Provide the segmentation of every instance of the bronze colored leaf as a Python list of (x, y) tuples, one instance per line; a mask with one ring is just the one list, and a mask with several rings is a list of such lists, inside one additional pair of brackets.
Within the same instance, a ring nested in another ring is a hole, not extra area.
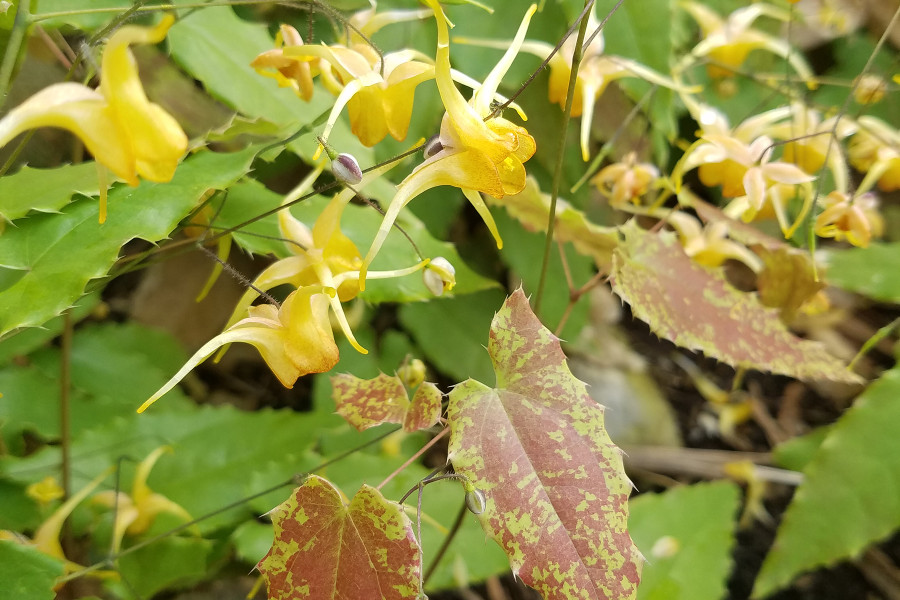
[(344, 504), (340, 492), (326, 480), (317, 476), (310, 476), (287, 500), (271, 512), (276, 537), (272, 547), (257, 566), (267, 582), (269, 598), (273, 600), (323, 599), (332, 600), (379, 599), (390, 600), (415, 599), (419, 596), (421, 567), (419, 546), (414, 536), (412, 524), (398, 503), (388, 501), (374, 488), (363, 485), (348, 505)]
[(399, 377), (380, 374), (372, 379), (361, 379), (349, 374), (339, 374), (331, 378), (336, 411), (340, 415), (359, 431), (385, 423), (402, 423), (404, 431), (410, 432), (430, 427), (439, 421), (441, 409), (441, 394), (434, 384), (425, 382), (419, 385), (411, 403), (405, 388)]
[(777, 310), (763, 306), (756, 295), (738, 291), (727, 283), (721, 274), (696, 264), (684, 252), (674, 235), (668, 232), (650, 233), (631, 221), (623, 225), (624, 240), (614, 254), (612, 282), (614, 292), (631, 305), (634, 316), (648, 323), (654, 333), (688, 349), (701, 351), (710, 356), (734, 366), (761, 370), (803, 379), (824, 379), (846, 382), (859, 382), (860, 378), (835, 357), (829, 354), (821, 343), (802, 339), (792, 334), (781, 321)]
[(456, 472), (469, 478), (474, 487), (485, 495), (485, 510), (479, 515), (483, 528), (505, 550), (515, 574), (549, 600), (634, 598), (639, 581), (642, 560), (627, 531), (628, 501), (631, 484), (624, 474), (621, 452), (610, 440), (604, 428), (603, 408), (588, 396), (585, 385), (571, 374), (557, 338), (539, 322), (520, 288), (509, 298), (493, 320), (488, 349), (496, 371), (497, 387), (493, 389), (470, 379), (452, 390), (448, 414), (451, 430), (449, 456)]

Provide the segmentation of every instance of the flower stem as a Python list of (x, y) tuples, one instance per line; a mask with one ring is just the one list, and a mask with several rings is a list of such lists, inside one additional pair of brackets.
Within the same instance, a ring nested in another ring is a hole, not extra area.
[(23, 2), (18, 5), (9, 39), (0, 68), (0, 105), (2, 105), (8, 96), (9, 88), (15, 66), (20, 53), (20, 49), (25, 37), (28, 28), (34, 21), (30, 13), (36, 8), (37, 0), (31, 0), (28, 6)]
[(583, 44), (588, 23), (587, 15), (593, 8), (594, 0), (585, 0), (585, 7), (580, 16), (581, 21), (572, 60), (566, 99), (566, 103), (560, 137), (560, 144), (553, 179), (544, 254), (534, 308), (535, 313), (539, 313), (542, 300), (553, 240), (554, 229), (556, 220), (555, 216), (565, 152), (564, 152), (574, 96), (574, 92), (580, 65), (583, 55)]

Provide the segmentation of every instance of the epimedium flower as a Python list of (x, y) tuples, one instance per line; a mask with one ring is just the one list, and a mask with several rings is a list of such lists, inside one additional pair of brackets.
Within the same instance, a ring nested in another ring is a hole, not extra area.
[(707, 72), (711, 78), (719, 79), (733, 76), (745, 61), (750, 52), (757, 50), (765, 50), (788, 61), (794, 69), (811, 87), (815, 85), (812, 71), (798, 52), (792, 50), (789, 44), (766, 33), (752, 28), (753, 23), (763, 15), (786, 23), (791, 18), (788, 12), (763, 2), (755, 2), (748, 6), (740, 8), (723, 18), (705, 5), (695, 2), (684, 2), (680, 4), (700, 26), (703, 38), (693, 49), (687, 60), (694, 60), (705, 57), (711, 60), (707, 65)]
[(727, 221), (715, 221), (704, 226), (694, 217), (684, 212), (674, 211), (666, 215), (665, 219), (676, 231), (686, 254), (699, 264), (709, 267), (717, 267), (723, 264), (726, 260), (731, 259), (744, 263), (748, 268), (757, 273), (762, 270), (762, 262), (759, 257), (742, 244), (728, 238), (728, 232), (729, 226)]
[[(179, 161), (186, 151), (188, 140), (177, 121), (161, 107), (149, 101), (145, 94), (139, 78), (135, 59), (129, 48), (132, 44), (154, 44), (163, 41), (175, 18), (167, 14), (156, 27), (123, 26), (110, 37), (102, 57), (100, 87), (95, 90), (80, 84), (69, 82), (54, 84), (37, 93), (7, 114), (0, 122), (0, 147), (24, 131), (41, 127), (59, 127), (70, 131), (80, 138), (99, 164), (105, 166), (116, 176), (133, 186), (137, 185), (140, 177), (157, 182), (165, 182), (170, 180)], [(100, 223), (106, 219), (106, 186), (101, 184), (100, 205)]]
[[(580, 136), (582, 156), (586, 162), (589, 158), (588, 144), (595, 104), (611, 82), (623, 78), (640, 78), (652, 83), (683, 92), (692, 92), (700, 89), (685, 87), (634, 60), (618, 56), (604, 54), (605, 41), (602, 32), (598, 32), (584, 50), (576, 80), (571, 116), (582, 117)], [(565, 108), (573, 58), (577, 36), (570, 36), (549, 62), (549, 101)], [(525, 40), (520, 50), (545, 59), (552, 53), (554, 46), (543, 41)], [(503, 40), (482, 40), (466, 38), (454, 38), (456, 42), (500, 49), (506, 49), (510, 42)], [(587, 31), (594, 32), (600, 25), (592, 9), (588, 16), (589, 20)]]
[(859, 187), (863, 191), (868, 190), (876, 184), (881, 191), (888, 192), (900, 189), (900, 130), (877, 118), (869, 116), (863, 116), (858, 119), (859, 128), (851, 139), (848, 149), (849, 160), (855, 168), (866, 174)]
[(304, 42), (298, 31), (290, 25), (282, 24), (276, 37), (276, 48), (262, 53), (255, 58), (250, 64), (260, 75), (274, 79), (280, 87), (287, 87), (293, 89), (298, 96), (307, 101), (311, 99), (314, 91), (313, 78), (320, 73), (319, 63), (320, 59), (314, 56), (286, 56), (283, 49), (303, 46)]
[[(293, 216), (286, 207), (278, 213), (280, 233), (291, 256), (275, 262), (260, 273), (239, 301), (226, 327), (236, 324), (260, 294), (281, 285), (289, 285), (299, 288), (312, 285), (320, 285), (336, 290), (336, 294), (330, 297), (329, 303), (336, 320), (347, 339), (356, 350), (364, 354), (368, 352), (356, 340), (341, 304), (355, 299), (360, 292), (359, 275), (362, 258), (357, 246), (339, 228), (344, 209), (357, 192), (363, 190), (397, 163), (391, 163), (365, 174), (355, 190), (345, 189), (333, 197), (319, 215), (311, 229)], [(368, 273), (369, 279), (383, 279), (408, 275), (426, 267), (428, 260), (404, 269)], [(322, 169), (318, 168), (285, 197), (284, 205), (305, 194), (312, 186)]]
[(850, 197), (841, 191), (833, 191), (820, 201), (825, 209), (816, 217), (814, 229), (817, 236), (833, 238), (837, 241), (847, 240), (850, 244), (860, 247), (867, 247), (873, 237), (880, 237), (884, 229), (884, 220), (878, 209), (878, 201), (874, 194), (870, 192)]
[(450, 64), (449, 22), (437, 0), (423, 0), (434, 12), (438, 33), (438, 40), (435, 61), (435, 78), (445, 110), (438, 138), (427, 145), (424, 162), (417, 166), (409, 176), (400, 183), (360, 270), (360, 287), (364, 289), (366, 274), (369, 266), (376, 257), (401, 209), (415, 197), (431, 188), (444, 185), (459, 187), (483, 219), (500, 247), (502, 242), (491, 214), (480, 193), (499, 198), (520, 192), (525, 186), (526, 173), (523, 163), (533, 156), (536, 149), (534, 139), (525, 129), (499, 116), (492, 116), (492, 105), (498, 85), (521, 47), (531, 18), (537, 8), (534, 4), (528, 9), (516, 35), (508, 50), (467, 102), (454, 84)]
[(335, 289), (319, 285), (310, 285), (299, 288), (290, 294), (279, 307), (269, 304), (248, 307), (248, 315), (232, 325), (201, 347), (169, 381), (138, 408), (139, 413), (144, 411), (181, 381), (190, 371), (223, 346), (236, 342), (248, 343), (255, 347), (281, 383), (290, 389), (301, 375), (328, 371), (338, 362), (339, 354), (328, 317), (329, 299), (337, 294)]
[[(64, 523), (79, 504), (87, 498), (109, 475), (114, 469), (109, 468), (69, 498), (52, 513), (37, 529), (31, 540), (12, 531), (0, 530), (0, 540), (11, 540), (19, 543), (33, 546), (42, 553), (62, 561), (65, 573), (72, 573), (83, 569), (84, 567), (68, 559), (65, 555), (59, 539)], [(118, 578), (118, 573), (106, 571), (93, 572), (95, 576), (103, 578)]]
[(616, 207), (622, 207), (630, 202), (636, 204), (640, 203), (640, 197), (647, 193), (653, 184), (660, 176), (659, 170), (653, 164), (637, 162), (636, 153), (630, 152), (619, 162), (611, 164), (603, 168), (591, 180), (601, 193), (608, 198), (611, 206)]
[(191, 521), (192, 517), (183, 507), (164, 496), (151, 490), (147, 484), (149, 474), (156, 462), (164, 453), (173, 451), (170, 446), (163, 446), (156, 449), (137, 465), (130, 494), (109, 490), (97, 493), (92, 497), (92, 503), (115, 509), (112, 551), (116, 554), (121, 547), (121, 543), (126, 533), (133, 535), (138, 535), (148, 530), (159, 514), (168, 513), (176, 516), (187, 522)]

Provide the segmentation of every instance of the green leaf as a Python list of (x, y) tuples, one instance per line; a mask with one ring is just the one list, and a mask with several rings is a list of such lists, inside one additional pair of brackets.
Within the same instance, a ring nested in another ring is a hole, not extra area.
[[(248, 413), (229, 406), (206, 406), (186, 414), (152, 412), (119, 417), (79, 436), (72, 445), (73, 467), (73, 489), (77, 489), (98, 473), (125, 455), (139, 460), (161, 445), (171, 445), (174, 452), (159, 461), (149, 476), (149, 487), (182, 506), (195, 518), (211, 513), (258, 490), (248, 490), (247, 482), (253, 473), (263, 471), (284, 481), (309, 467), (307, 452), (316, 444), (325, 424), (335, 423), (336, 417), (302, 414), (287, 410), (264, 410)], [(58, 471), (60, 457), (58, 449), (52, 446), (23, 459), (0, 460), (0, 474), (16, 481), (30, 481)], [(205, 519), (198, 524), (202, 532), (207, 533), (254, 516), (248, 507), (242, 506)]]
[(827, 267), (826, 278), (830, 284), (883, 302), (900, 303), (900, 242), (895, 243), (873, 243), (869, 247), (830, 251), (827, 255)]
[[(21, 329), (13, 334), (6, 337), (0, 341), (0, 366), (5, 365), (15, 358), (25, 356), (44, 345), (51, 340), (57, 337), (64, 329), (65, 317), (61, 315), (47, 322), (40, 328)], [(100, 293), (92, 293), (82, 297), (76, 301), (70, 313), (73, 325), (90, 315), (100, 302)]]
[(637, 597), (641, 600), (719, 600), (727, 595), (726, 583), (732, 564), (730, 557), (734, 541), (735, 518), (739, 507), (740, 492), (734, 484), (725, 481), (676, 487), (660, 494), (641, 494), (630, 502), (629, 532), (648, 561), (644, 567)]
[(736, 367), (752, 368), (802, 379), (857, 382), (861, 379), (847, 368), (841, 361), (827, 352), (823, 344), (798, 338), (789, 331), (780, 319), (778, 311), (761, 305), (756, 295), (738, 291), (727, 283), (720, 272), (707, 269), (693, 262), (684, 252), (675, 235), (668, 232), (653, 233), (643, 230), (632, 220), (623, 226), (624, 240), (614, 254), (613, 291), (631, 305), (634, 316), (648, 323), (654, 333), (688, 349), (702, 351), (709, 356)]
[(773, 450), (774, 463), (783, 468), (802, 472), (813, 459), (830, 431), (830, 426), (822, 426), (804, 435), (790, 439), (777, 445)]
[(271, 524), (259, 522), (255, 520), (248, 520), (237, 527), (230, 537), (238, 557), (242, 561), (255, 565), (268, 551), (272, 544), (273, 536), (273, 528)]
[[(466, 294), (495, 287), (496, 283), (478, 274), (466, 265), (452, 244), (436, 240), (416, 217), (407, 211), (398, 221), (425, 257), (444, 256), (456, 269), (456, 286), (452, 292), (457, 295)], [(230, 228), (236, 226), (255, 216), (280, 205), (284, 197), (270, 191), (258, 182), (248, 181), (231, 188), (216, 221), (216, 226)], [(415, 274), (397, 279), (367, 281), (366, 291), (359, 296), (369, 302), (409, 302), (432, 299), (433, 295), (424, 285), (421, 274)], [(281, 258), (290, 254), (285, 244), (279, 240), (277, 217), (273, 214), (235, 233), (233, 238), (242, 246), (254, 253), (272, 253)], [(344, 209), (341, 230), (363, 251), (368, 247), (380, 224), (380, 216), (369, 207), (350, 205)], [(392, 269), (412, 266), (419, 260), (413, 248), (405, 237), (397, 233), (389, 236), (375, 263), (375, 269)], [(291, 208), (291, 212), (297, 219), (311, 227), (329, 200), (317, 195)]]
[(0, 479), (0, 505), (4, 506), (0, 514), (0, 530), (15, 530), (22, 531), (36, 528), (42, 520), (40, 511), (36, 502), (26, 495), (25, 486)]
[(11, 221), (23, 217), (32, 210), (40, 212), (56, 212), (70, 201), (73, 195), (96, 196), (99, 192), (97, 165), (91, 162), (74, 165), (67, 165), (52, 169), (36, 169), (26, 166), (14, 174), (0, 178), (0, 218)]
[[(70, 400), (71, 433), (75, 435), (121, 416), (131, 415), (139, 404), (167, 381), (171, 373), (179, 368), (186, 357), (178, 342), (170, 335), (135, 324), (106, 324), (78, 328), (73, 338), (70, 360), (72, 393)], [(41, 350), (29, 356), (30, 364), (26, 366), (11, 365), (0, 370), (0, 387), (5, 395), (0, 407), (0, 419), (3, 423), (3, 439), (15, 449), (19, 446), (15, 439), (24, 431), (32, 431), (45, 440), (55, 440), (60, 434), (59, 424), (60, 350), (54, 347)], [(176, 391), (167, 396), (164, 411), (183, 410), (193, 405), (182, 392)]]
[(197, 538), (167, 537), (120, 557), (117, 562), (118, 568), (132, 593), (147, 598), (162, 590), (182, 587), (200, 581), (209, 576), (208, 558), (213, 548), (212, 542)]
[(421, 569), (420, 552), (410, 520), (398, 504), (387, 500), (374, 488), (364, 485), (346, 507), (339, 491), (325, 479), (313, 475), (272, 513), (275, 532), (275, 541), (270, 551), (257, 566), (267, 582), (270, 599), (291, 599), (303, 596), (314, 598), (381, 598), (385, 600), (400, 600), (418, 597)]
[(778, 530), (772, 549), (766, 557), (754, 588), (753, 597), (762, 598), (787, 585), (800, 573), (856, 556), (868, 545), (884, 538), (900, 527), (900, 496), (893, 491), (900, 489), (900, 439), (895, 428), (900, 421), (900, 369), (894, 368), (868, 387), (849, 410), (834, 424), (812, 460), (804, 470), (804, 480), (797, 489)]
[(503, 301), (503, 293), (497, 290), (487, 291), (455, 298), (443, 298), (424, 303), (415, 303), (402, 306), (399, 315), (401, 323), (407, 329), (430, 362), (440, 371), (458, 380), (470, 377), (483, 381), (493, 381), (493, 373), (488, 354), (483, 350), (488, 340), (488, 332), (495, 307)]
[(334, 399), (337, 412), (359, 431), (385, 423), (403, 423), (403, 431), (410, 432), (431, 427), (438, 422), (441, 412), (441, 393), (433, 383), (424, 382), (418, 387), (411, 402), (405, 387), (399, 377), (380, 374), (374, 379), (361, 379), (349, 374), (339, 374), (331, 378)]
[(55, 594), (53, 587), (57, 578), (63, 576), (63, 562), (44, 554), (33, 547), (25, 546), (9, 540), (0, 540), (0, 597), (12, 599), (17, 598), (32, 600), (53, 600)]
[(448, 414), (451, 430), (448, 454), (456, 472), (468, 478), (474, 487), (486, 495), (486, 508), (479, 516), (486, 533), (501, 545), (509, 558), (514, 574), (541, 593), (545, 600), (620, 598), (635, 598), (642, 561), (627, 531), (628, 501), (631, 484), (624, 472), (621, 451), (610, 441), (603, 424), (603, 408), (588, 396), (585, 385), (571, 375), (557, 338), (541, 325), (520, 288), (509, 297), (492, 322), (488, 349), (495, 367), (497, 386), (494, 390), (471, 379), (456, 386), (450, 395)]
[(0, 290), (0, 306), (8, 307), (0, 319), (0, 335), (19, 327), (38, 326), (65, 310), (79, 298), (90, 280), (105, 275), (119, 256), (121, 246), (136, 237), (154, 242), (165, 238), (194, 207), (208, 189), (220, 189), (229, 185), (246, 172), (257, 149), (252, 148), (232, 154), (200, 153), (189, 158), (178, 168), (172, 181), (165, 183), (142, 182), (138, 188), (119, 186), (109, 194), (109, 216), (104, 224), (98, 224), (98, 204), (96, 200), (86, 199), (71, 203), (58, 214), (44, 214), (30, 217), (0, 236), (0, 280), (3, 274), (12, 276)]
[[(47, 28), (69, 25), (77, 28), (89, 30), (97, 28), (113, 19), (118, 14), (124, 12), (133, 5), (133, 0), (92, 0), (90, 5), (91, 9), (102, 9), (106, 8), (113, 9), (107, 12), (80, 14), (76, 11), (72, 14), (67, 14), (40, 21), (41, 26)], [(34, 16), (38, 17), (42, 14), (57, 13), (73, 13), (73, 0), (40, 0), (40, 9)]]

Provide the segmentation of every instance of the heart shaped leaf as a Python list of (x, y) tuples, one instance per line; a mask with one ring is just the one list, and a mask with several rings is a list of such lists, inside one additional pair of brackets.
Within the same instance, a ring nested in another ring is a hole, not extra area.
[(387, 501), (375, 488), (363, 485), (348, 505), (344, 504), (340, 492), (326, 480), (317, 476), (310, 476), (287, 500), (272, 511), (275, 539), (272, 548), (257, 566), (268, 584), (268, 597), (272, 600), (307, 598), (336, 600), (346, 598), (380, 598), (384, 600), (396, 600), (416, 598), (420, 590), (421, 572), (420, 549), (413, 532), (412, 524), (398, 503)]
[(440, 416), (442, 394), (433, 383), (425, 382), (419, 385), (410, 403), (406, 389), (399, 377), (380, 374), (372, 379), (362, 379), (349, 374), (339, 374), (331, 378), (333, 393), (337, 413), (360, 431), (385, 423), (402, 423), (405, 431), (410, 432), (430, 427), (436, 423)]
[(471, 379), (457, 386), (451, 393), (448, 413), (451, 429), (449, 455), (454, 468), (485, 495), (486, 507), (479, 517), (486, 532), (499, 543), (508, 556), (514, 573), (548, 600), (634, 598), (639, 583), (642, 560), (627, 531), (628, 501), (631, 484), (624, 474), (621, 451), (610, 441), (604, 426), (603, 408), (587, 394), (586, 385), (572, 376), (557, 338), (538, 321), (521, 289), (512, 294), (493, 320), (488, 348), (497, 377), (497, 387), (493, 389)]

